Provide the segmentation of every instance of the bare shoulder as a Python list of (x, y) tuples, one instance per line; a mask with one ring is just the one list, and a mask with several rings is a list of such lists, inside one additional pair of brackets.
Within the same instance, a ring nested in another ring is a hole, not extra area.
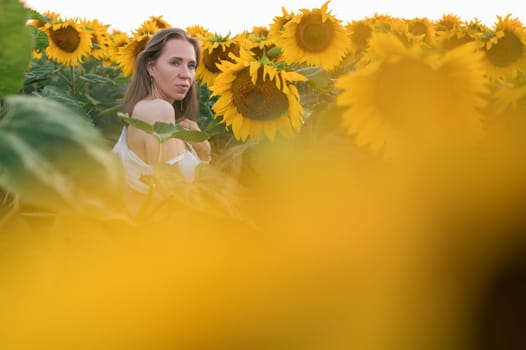
[(132, 117), (152, 124), (157, 121), (168, 123), (175, 123), (175, 113), (171, 104), (164, 100), (160, 99), (154, 99), (152, 100), (143, 100), (138, 102), (135, 106), (132, 115)]

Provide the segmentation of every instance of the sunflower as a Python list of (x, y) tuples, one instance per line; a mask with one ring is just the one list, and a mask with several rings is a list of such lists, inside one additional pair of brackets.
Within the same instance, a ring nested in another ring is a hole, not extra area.
[(44, 24), (44, 29), (49, 39), (49, 45), (45, 51), (46, 55), (51, 59), (56, 61), (61, 64), (68, 66), (76, 66), (80, 64), (84, 58), (90, 55), (91, 51), (91, 35), (89, 31), (81, 27), (77, 20), (71, 19), (60, 21)]
[(213, 33), (201, 25), (194, 25), (186, 27), (187, 32), (190, 36), (199, 38), (203, 41), (205, 37), (206, 38), (213, 36)]
[(488, 75), (493, 80), (501, 80), (507, 78), (513, 78), (517, 77), (518, 73), (526, 71), (526, 30), (522, 23), (517, 19), (513, 19), (508, 15), (504, 18), (497, 16), (498, 20), (493, 30), (480, 37), (485, 55), (485, 59)]
[(220, 96), (212, 107), (217, 117), (221, 116), (227, 125), (232, 127), (233, 133), (237, 140), (246, 141), (248, 137), (257, 141), (263, 134), (273, 141), (278, 130), (284, 137), (292, 137), (294, 130), (299, 131), (303, 120), (303, 109), (299, 101), (300, 97), (295, 82), (308, 80), (303, 75), (290, 71), (281, 70), (270, 62), (264, 63), (255, 59), (248, 51), (242, 49), (239, 56), (231, 55), (232, 61), (223, 61), (218, 67), (221, 72), (211, 87), (212, 96)]
[(120, 48), (127, 45), (130, 41), (129, 35), (124, 32), (117, 30), (112, 30), (109, 34), (108, 39), (109, 37), (109, 45), (107, 49), (107, 58), (105, 62), (106, 63), (118, 65), (118, 53)]
[(294, 14), (293, 12), (289, 13), (284, 7), (281, 8), (282, 12), (282, 16), (276, 16), (273, 18), (273, 22), (269, 25), (269, 39), (270, 37), (273, 41), (274, 40), (278, 39), (281, 35), (284, 29), (284, 25), (286, 24), (293, 18)]
[(140, 26), (134, 30), (132, 32), (132, 36), (136, 38), (137, 39), (144, 37), (150, 37), (154, 34), (160, 30), (160, 29), (157, 25), (157, 21), (147, 20), (143, 22), (142, 22)]
[(213, 84), (215, 79), (220, 72), (217, 66), (219, 64), (223, 61), (231, 61), (229, 54), (239, 55), (240, 49), (242, 45), (242, 39), (239, 37), (230, 38), (229, 35), (223, 36), (216, 34), (214, 36), (205, 38), (200, 36), (202, 48), (202, 56), (201, 63), (196, 70), (196, 78), (206, 85), (209, 86)]
[(42, 52), (36, 50), (32, 50), (32, 52), (31, 56), (33, 60), (40, 60), (43, 56)]
[(433, 22), (424, 16), (423, 18), (418, 18), (408, 19), (404, 20), (408, 23), (408, 32), (412, 38), (418, 38), (429, 45), (433, 45), (435, 42), (435, 26)]
[(508, 110), (515, 110), (520, 101), (526, 101), (526, 81), (517, 81), (512, 84), (509, 83), (502, 86), (494, 93), (494, 108), (497, 113), (502, 113)]
[(253, 26), (251, 32), (245, 31), (243, 36), (247, 40), (242, 40), (243, 49), (251, 51), (256, 59), (261, 59), (265, 57), (275, 62), (279, 61), (281, 56), (282, 51), (270, 37), (270, 31), (268, 27), (258, 26)]
[(345, 28), (348, 34), (350, 41), (350, 45), (352, 54), (355, 55), (362, 52), (366, 50), (368, 46), (368, 41), (373, 31), (372, 21), (365, 19), (363, 20), (354, 20), (346, 24)]
[(82, 25), (90, 32), (91, 36), (92, 48), (91, 55), (96, 59), (105, 59), (108, 53), (108, 48), (111, 43), (108, 32), (108, 25), (104, 25), (96, 19), (92, 20), (87, 20), (81, 21), (81, 25)]
[(463, 23), (460, 17), (457, 15), (451, 13), (447, 13), (442, 15), (442, 17), (435, 22), (435, 29), (437, 33), (439, 32), (454, 31), (461, 27)]
[(275, 39), (277, 44), (283, 49), (283, 60), (288, 63), (304, 63), (311, 66), (318, 66), (330, 70), (336, 67), (342, 60), (350, 48), (350, 41), (345, 29), (338, 20), (327, 11), (330, 0), (323, 4), (321, 8), (312, 10), (302, 9), (300, 14), (292, 17), (284, 26), (283, 32)]
[(164, 19), (163, 20), (163, 16), (150, 16), (148, 21), (146, 22), (150, 22), (154, 24), (157, 28), (162, 29), (171, 27), (171, 24), (169, 23)]
[(391, 23), (395, 20), (401, 20), (399, 19), (391, 16), (387, 14), (384, 14), (376, 13), (371, 17), (366, 17), (365, 20), (370, 22), (375, 29), (376, 31), (380, 31), (384, 32), (389, 31), (391, 27)]
[[(410, 46), (414, 50), (420, 49), (422, 46), (422, 42), (421, 38), (411, 37), (408, 28), (408, 22), (402, 19), (393, 17), (382, 18), (381, 16), (379, 19), (373, 21), (375, 30), (371, 35), (376, 32), (381, 33), (389, 33), (396, 37), (397, 41), (409, 48)], [(375, 59), (371, 54), (374, 53), (374, 50), (364, 50), (355, 65), (356, 69), (362, 69)]]
[(489, 28), (484, 24), (477, 18), (475, 18), (466, 22), (465, 21), (465, 25), (469, 34), (473, 37), (477, 38), (489, 31)]
[(58, 12), (50, 11), (44, 11), (42, 14), (43, 16), (48, 18), (52, 21), (58, 21), (61, 17), (59, 13)]
[[(493, 117), (488, 122), (487, 140), (496, 141), (497, 147), (491, 147), (495, 152), (502, 150), (506, 152), (505, 157), (500, 157), (510, 163), (510, 155), (517, 158), (512, 162), (514, 167), (512, 171), (518, 174), (522, 173), (517, 171), (517, 165), (525, 165), (524, 149), (526, 149), (526, 76), (522, 76), (512, 81), (499, 82), (498, 87), (491, 97), (490, 106), (487, 113)], [(518, 175), (522, 183), (524, 175)]]
[(137, 55), (143, 50), (151, 36), (151, 34), (145, 34), (140, 35), (136, 34), (125, 44), (117, 48), (117, 52), (114, 56), (114, 59), (119, 67), (122, 71), (124, 76), (131, 76), (135, 69), (135, 63)]
[(339, 65), (330, 72), (335, 76), (339, 76), (355, 69), (357, 64), (365, 64), (365, 62), (360, 62), (360, 61), (368, 46), (368, 41), (372, 33), (376, 29), (371, 19), (366, 18), (361, 20), (355, 20), (348, 22), (344, 27), (349, 38), (350, 44), (349, 48)]
[(342, 125), (355, 139), (359, 146), (369, 145), (373, 151), (382, 153), (388, 158), (395, 158), (411, 148), (426, 149), (415, 146), (436, 146), (443, 142), (466, 142), (475, 140), (482, 135), (482, 114), (479, 110), (484, 104), (481, 94), (486, 93), (482, 56), (475, 43), (465, 45), (441, 55), (428, 55), (419, 45), (407, 47), (391, 33), (374, 33), (370, 41), (370, 50), (371, 63), (361, 70), (342, 76), (336, 80), (335, 85), (341, 91), (336, 100), (337, 105), (343, 106)]
[(444, 15), (440, 22), (440, 28), (437, 32), (437, 46), (446, 51), (453, 49), (464, 44), (478, 40), (482, 36), (486, 34), (489, 30), (480, 20), (476, 18), (469, 21), (465, 21), (458, 24), (455, 15)]
[(282, 56), (282, 52), (271, 40), (265, 39), (266, 40), (261, 40), (253, 42), (249, 47), (249, 50), (253, 53), (256, 58), (260, 59), (265, 57), (274, 62), (276, 62), (280, 60)]
[(399, 41), (403, 43), (407, 47), (415, 46), (416, 44), (421, 45), (422, 41), (422, 36), (418, 37), (410, 33), (409, 28), (409, 24), (406, 20), (399, 18), (392, 18), (389, 24), (389, 29), (388, 31), (397, 37)]
[(446, 51), (453, 49), (459, 46), (475, 40), (475, 35), (471, 32), (469, 27), (466, 23), (461, 21), (459, 17), (451, 14), (445, 14), (436, 24), (436, 28), (437, 46)]
[[(345, 58), (342, 66), (345, 66), (345, 61), (353, 61), (351, 68), (343, 71), (347, 71), (366, 66), (369, 61), (367, 54), (368, 42), (373, 32), (390, 32), (396, 35), (409, 46), (407, 23), (401, 19), (385, 14), (376, 13), (371, 17), (365, 17), (365, 20), (351, 22), (346, 25), (346, 29), (348, 33), (351, 32), (350, 42), (351, 48), (351, 52), (356, 49), (357, 44), (366, 40), (365, 48), (364, 50), (364, 45), (360, 45), (360, 50), (356, 52), (361, 54), (356, 57), (349, 55)], [(368, 30), (362, 26), (368, 23), (372, 30), (367, 34)], [(361, 28), (353, 28), (355, 24)], [(363, 24), (358, 25), (356, 22), (363, 22)], [(359, 31), (362, 35), (357, 35)]]
[(268, 38), (270, 31), (268, 27), (264, 26), (253, 26), (250, 34), (257, 38)]

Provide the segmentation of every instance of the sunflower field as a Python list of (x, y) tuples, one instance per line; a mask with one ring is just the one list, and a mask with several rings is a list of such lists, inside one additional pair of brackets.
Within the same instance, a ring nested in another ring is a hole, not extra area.
[[(168, 164), (157, 164), (154, 178), (143, 179), (151, 188), (136, 216), (128, 213), (124, 199), (124, 177), (119, 159), (111, 151), (128, 116), (121, 112), (121, 100), (134, 69), (135, 58), (155, 32), (174, 25), (153, 14), (129, 34), (96, 19), (66, 18), (55, 12), (38, 13), (19, 0), (0, 1), (0, 349), (144, 350), (149, 349), (352, 349), (379, 350), (412, 349), (485, 350), (524, 347), (526, 249), (526, 26), (512, 14), (496, 14), (492, 25), (446, 13), (439, 19), (394, 17), (383, 13), (357, 20), (334, 17), (328, 0), (317, 8), (282, 9), (267, 26), (248, 28), (240, 33), (211, 33), (204, 23), (182, 28), (201, 41), (202, 57), (195, 74), (199, 85), (200, 127), (212, 146), (212, 162), (199, 166), (194, 183), (188, 184)], [(188, 138), (188, 134), (147, 125), (139, 127), (164, 141), (172, 137)], [(502, 282), (503, 275), (518, 283), (512, 287)]]

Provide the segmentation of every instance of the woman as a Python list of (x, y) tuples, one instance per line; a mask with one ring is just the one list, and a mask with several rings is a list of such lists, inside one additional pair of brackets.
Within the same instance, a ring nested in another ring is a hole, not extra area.
[[(198, 115), (198, 99), (195, 73), (200, 57), (201, 49), (198, 39), (189, 36), (184, 30), (177, 28), (164, 28), (151, 37), (143, 51), (137, 56), (135, 70), (124, 97), (123, 110), (133, 118), (152, 124), (158, 121), (168, 123), (176, 123), (189, 130), (201, 130), (196, 122)], [(113, 150), (121, 158), (124, 168), (126, 183), (135, 198), (150, 191), (150, 187), (142, 180), (147, 176), (153, 174), (154, 165), (160, 162), (171, 164), (190, 182), (194, 180), (194, 171), (199, 164), (210, 160), (211, 150), (209, 141), (197, 142), (186, 142), (180, 139), (172, 138), (164, 142), (161, 148), (157, 139), (142, 130), (129, 126), (124, 126), (119, 139)]]

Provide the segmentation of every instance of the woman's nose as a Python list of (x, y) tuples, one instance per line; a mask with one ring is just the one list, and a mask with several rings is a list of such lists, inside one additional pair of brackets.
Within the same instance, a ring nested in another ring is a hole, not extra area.
[(191, 77), (190, 68), (186, 66), (183, 65), (179, 71), (179, 75), (182, 77)]

